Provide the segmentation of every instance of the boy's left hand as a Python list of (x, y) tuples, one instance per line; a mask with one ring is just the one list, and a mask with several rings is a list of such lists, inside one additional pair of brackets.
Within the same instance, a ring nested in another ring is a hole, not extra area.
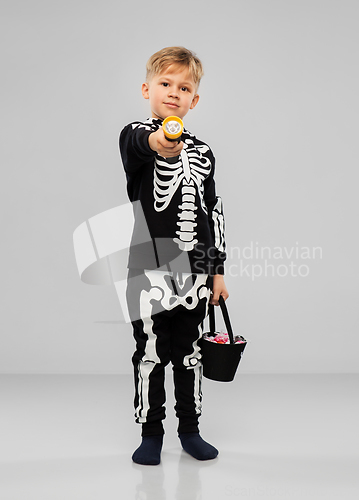
[(219, 305), (218, 299), (219, 300), (220, 295), (226, 300), (229, 296), (229, 294), (225, 285), (223, 275), (214, 275), (213, 278), (213, 284), (212, 295), (210, 300), (210, 304), (217, 306)]

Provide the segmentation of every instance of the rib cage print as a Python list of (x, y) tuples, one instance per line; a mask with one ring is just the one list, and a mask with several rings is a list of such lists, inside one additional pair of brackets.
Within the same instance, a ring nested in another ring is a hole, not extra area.
[(209, 175), (211, 167), (210, 159), (201, 155), (209, 150), (208, 146), (204, 145), (195, 147), (192, 139), (186, 139), (180, 156), (177, 162), (172, 164), (164, 159), (155, 158), (154, 182), (154, 207), (157, 212), (165, 210), (168, 206), (177, 190), (181, 186), (182, 199), (179, 205), (178, 222), (179, 230), (175, 233), (179, 236), (172, 239), (179, 247), (183, 251), (191, 251), (198, 242), (196, 238), (197, 233), (195, 229), (197, 225), (195, 221), (197, 217), (196, 211), (198, 208), (195, 203), (196, 192), (198, 192), (202, 210), (207, 214), (208, 212), (204, 200), (204, 190), (203, 181)]

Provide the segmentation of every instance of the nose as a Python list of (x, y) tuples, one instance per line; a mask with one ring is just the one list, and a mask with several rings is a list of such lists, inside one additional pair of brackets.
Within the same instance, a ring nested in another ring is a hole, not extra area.
[(174, 97), (178, 98), (178, 93), (175, 87), (170, 87), (169, 89), (168, 96), (170, 97)]

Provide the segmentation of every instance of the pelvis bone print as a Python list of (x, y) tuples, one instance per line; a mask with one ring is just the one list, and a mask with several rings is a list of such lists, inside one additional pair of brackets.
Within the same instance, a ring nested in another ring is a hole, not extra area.
[(154, 207), (157, 212), (165, 210), (171, 201), (174, 194), (181, 185), (182, 197), (181, 204), (177, 207), (181, 210), (178, 214), (179, 221), (177, 223), (179, 230), (175, 232), (179, 237), (174, 237), (173, 241), (178, 244), (181, 251), (191, 251), (198, 242), (195, 229), (198, 224), (194, 221), (197, 217), (196, 211), (198, 207), (195, 204), (196, 192), (198, 192), (202, 210), (207, 214), (207, 209), (204, 202), (203, 193), (203, 180), (209, 175), (211, 167), (210, 159), (201, 155), (209, 150), (208, 146), (204, 145), (195, 147), (194, 142), (190, 139), (186, 139), (180, 156), (177, 162), (171, 163), (165, 159), (155, 158), (154, 185)]

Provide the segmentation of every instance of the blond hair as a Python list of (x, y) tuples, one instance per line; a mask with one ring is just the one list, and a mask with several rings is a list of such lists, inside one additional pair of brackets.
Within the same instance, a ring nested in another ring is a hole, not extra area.
[(173, 64), (188, 68), (189, 72), (195, 83), (197, 88), (204, 73), (201, 61), (192, 51), (180, 46), (173, 46), (164, 48), (152, 55), (147, 62), (146, 67), (146, 81), (149, 82), (152, 77), (161, 73)]

